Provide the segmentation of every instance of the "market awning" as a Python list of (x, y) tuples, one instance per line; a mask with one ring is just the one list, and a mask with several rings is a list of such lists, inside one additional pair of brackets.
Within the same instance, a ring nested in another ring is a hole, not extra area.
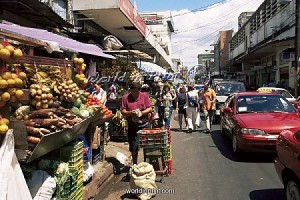
[(115, 59), (115, 57), (107, 54), (103, 53), (102, 49), (97, 46), (93, 44), (88, 44), (77, 41), (57, 34), (49, 32), (46, 30), (34, 28), (30, 28), (17, 25), (13, 24), (8, 24), (0, 23), (0, 30), (4, 32), (13, 33), (17, 35), (21, 35), (25, 36), (44, 41), (48, 43), (55, 44), (56, 42), (60, 49), (73, 52), (79, 52), (91, 55), (99, 56), (101, 57)]
[(130, 55), (134, 56), (138, 58), (147, 59), (152, 59), (154, 58), (149, 55), (141, 51), (137, 50), (103, 50), (104, 53), (118, 54), (123, 55)]
[(163, 68), (158, 65), (157, 65), (153, 63), (142, 61), (140, 62), (138, 62), (136, 63), (138, 68), (146, 72), (153, 72), (165, 74), (167, 71)]

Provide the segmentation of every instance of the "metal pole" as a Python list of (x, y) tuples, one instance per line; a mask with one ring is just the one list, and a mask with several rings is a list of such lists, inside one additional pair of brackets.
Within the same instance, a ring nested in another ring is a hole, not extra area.
[(294, 73), (294, 77), (295, 85), (294, 83), (295, 89), (295, 96), (297, 99), (298, 95), (298, 85), (297, 74), (297, 70), (299, 66), (299, 40), (300, 42), (299, 33), (299, 13), (300, 9), (299, 8), (300, 2), (299, 0), (295, 0), (295, 60)]
[(219, 59), (218, 57), (219, 63), (218, 61), (219, 67), (219, 69), (218, 67), (219, 71), (219, 78), (221, 78), (221, 52), (220, 45), (218, 45), (218, 53)]

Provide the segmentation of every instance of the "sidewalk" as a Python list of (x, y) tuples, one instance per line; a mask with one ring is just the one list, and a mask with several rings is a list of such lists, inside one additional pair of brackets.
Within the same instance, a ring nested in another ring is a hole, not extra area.
[[(95, 173), (91, 182), (84, 187), (83, 196), (83, 200), (93, 199), (99, 192), (100, 192), (101, 188), (99, 188), (105, 184), (109, 183), (109, 181), (114, 175), (115, 174), (120, 174), (123, 166), (116, 158), (117, 153), (119, 152), (124, 154), (125, 156), (130, 157), (131, 155), (129, 151), (129, 146), (127, 142), (125, 141), (109, 141), (107, 145), (104, 146), (106, 158), (103, 162), (100, 162), (93, 166)], [(141, 149), (139, 153), (138, 159), (138, 163), (143, 161), (143, 150)], [(178, 122), (173, 120), (173, 116), (171, 122), (171, 127), (176, 128), (178, 128)]]

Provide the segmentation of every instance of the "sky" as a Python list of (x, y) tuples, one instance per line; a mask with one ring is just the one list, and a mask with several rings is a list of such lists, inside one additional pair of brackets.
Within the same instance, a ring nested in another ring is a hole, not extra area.
[(208, 50), (213, 50), (213, 46), (210, 44), (214, 44), (218, 38), (219, 31), (229, 30), (233, 29), (236, 33), (238, 29), (238, 16), (243, 12), (248, 12), (255, 11), (261, 4), (265, 0), (189, 0), (135, 0), (136, 2), (138, 12), (149, 11), (160, 11), (171, 10), (173, 18), (175, 31), (172, 35), (172, 57), (180, 57), (184, 66), (191, 68), (197, 64), (197, 54), (208, 53)]

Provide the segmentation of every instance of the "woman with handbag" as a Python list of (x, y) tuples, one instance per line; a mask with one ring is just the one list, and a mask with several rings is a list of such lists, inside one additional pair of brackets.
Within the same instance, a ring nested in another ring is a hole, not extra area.
[(190, 133), (195, 130), (196, 130), (196, 125), (197, 113), (200, 109), (198, 93), (195, 91), (192, 85), (190, 85), (188, 86), (187, 101), (187, 114), (188, 128), (188, 132)]

